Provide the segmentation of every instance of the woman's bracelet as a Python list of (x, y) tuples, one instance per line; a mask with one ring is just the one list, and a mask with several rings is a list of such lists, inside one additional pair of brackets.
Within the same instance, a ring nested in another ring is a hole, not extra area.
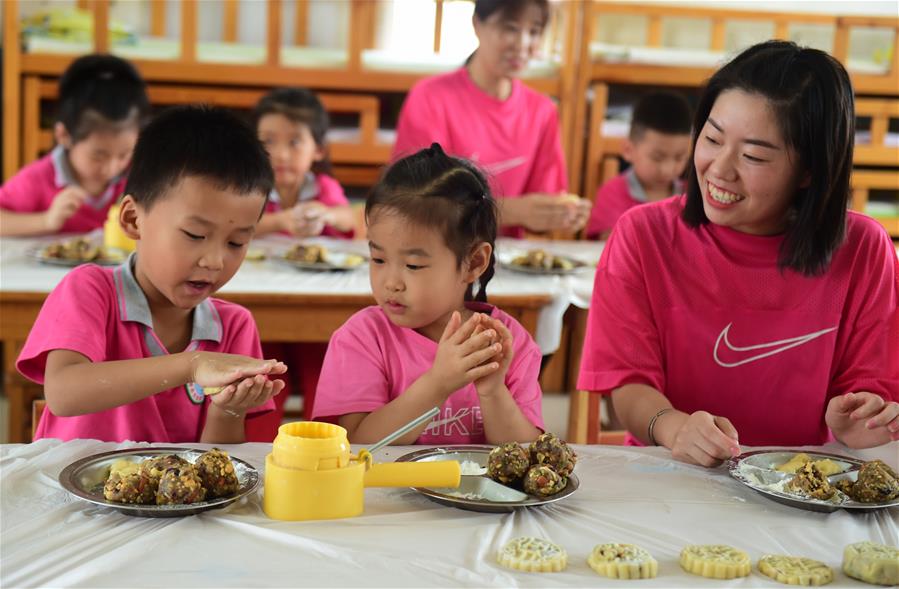
[(648, 439), (653, 446), (657, 446), (659, 445), (654, 436), (654, 428), (657, 420), (663, 415), (671, 411), (675, 411), (673, 407), (667, 407), (659, 411), (653, 416), (649, 422), (648, 427)]

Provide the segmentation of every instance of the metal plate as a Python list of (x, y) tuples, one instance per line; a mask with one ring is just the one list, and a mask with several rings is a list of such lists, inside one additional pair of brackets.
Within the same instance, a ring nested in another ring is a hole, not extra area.
[[(540, 506), (555, 502), (570, 496), (579, 486), (579, 480), (573, 472), (568, 478), (567, 486), (561, 491), (548, 497), (532, 496), (492, 480), (484, 475), (463, 475), (459, 488), (432, 488), (418, 487), (412, 488), (437, 503), (466, 510), (496, 513), (510, 512), (518, 508)], [(456, 460), (463, 464), (467, 462), (473, 462), (485, 469), (492, 446), (453, 446), (445, 448), (432, 448), (415, 451), (398, 458), (396, 462), (420, 462), (450, 460)]]
[(289, 259), (282, 255), (277, 257), (278, 260), (289, 265), (301, 270), (324, 271), (349, 271), (354, 270), (364, 265), (366, 261), (365, 257), (359, 254), (347, 252), (341, 252), (329, 250), (327, 254), (328, 262), (323, 262), (315, 263)]
[(67, 466), (59, 475), (59, 481), (63, 488), (75, 496), (98, 505), (115, 509), (127, 515), (146, 517), (182, 517), (224, 507), (235, 502), (254, 491), (259, 481), (259, 475), (255, 468), (245, 461), (231, 456), (240, 485), (238, 491), (232, 496), (184, 505), (139, 505), (119, 503), (106, 500), (103, 494), (103, 486), (108, 476), (110, 466), (118, 460), (127, 459), (136, 462), (160, 455), (175, 454), (193, 463), (205, 450), (176, 447), (154, 447), (152, 448), (138, 448), (101, 453), (81, 459)]
[(535, 275), (565, 275), (574, 274), (595, 269), (594, 267), (580, 260), (567, 256), (554, 254), (551, 252), (547, 252), (558, 258), (563, 259), (571, 263), (574, 267), (569, 269), (557, 268), (538, 268), (512, 263), (512, 260), (520, 256), (528, 255), (526, 251), (510, 251), (498, 253), (498, 264), (502, 267), (516, 272)]
[(833, 499), (828, 501), (810, 498), (787, 492), (779, 488), (778, 484), (792, 478), (793, 474), (777, 471), (776, 467), (783, 464), (799, 453), (805, 453), (813, 460), (830, 459), (842, 467), (843, 471), (827, 478), (832, 483), (842, 479), (856, 480), (862, 461), (852, 457), (820, 452), (786, 449), (747, 452), (727, 461), (726, 465), (731, 476), (745, 485), (773, 500), (797, 508), (827, 513), (842, 509), (860, 511), (866, 511), (899, 506), (899, 498), (888, 502), (870, 503), (856, 502), (838, 491)]
[(106, 256), (92, 260), (59, 258), (48, 256), (45, 253), (47, 246), (42, 247), (30, 250), (29, 255), (43, 264), (66, 267), (75, 267), (87, 263), (91, 263), (103, 266), (116, 266), (122, 264), (128, 257), (128, 252), (119, 248), (104, 248)]

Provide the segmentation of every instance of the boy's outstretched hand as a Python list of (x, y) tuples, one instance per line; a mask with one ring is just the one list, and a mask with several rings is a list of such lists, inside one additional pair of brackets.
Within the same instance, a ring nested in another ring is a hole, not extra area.
[(899, 440), (899, 403), (885, 401), (881, 396), (868, 392), (850, 392), (830, 399), (825, 414), (825, 422), (839, 441), (851, 448), (867, 448), (885, 444), (892, 440)]

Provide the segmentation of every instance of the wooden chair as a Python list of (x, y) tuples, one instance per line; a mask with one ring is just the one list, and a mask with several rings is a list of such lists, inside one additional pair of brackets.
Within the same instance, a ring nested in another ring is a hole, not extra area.
[(46, 401), (42, 399), (35, 399), (32, 403), (32, 418), (31, 439), (33, 440), (42, 414), (46, 405)]
[(627, 431), (602, 431), (600, 416), (600, 405), (601, 399), (599, 394), (581, 390), (571, 393), (569, 416), (568, 441), (575, 444), (592, 444), (623, 445)]

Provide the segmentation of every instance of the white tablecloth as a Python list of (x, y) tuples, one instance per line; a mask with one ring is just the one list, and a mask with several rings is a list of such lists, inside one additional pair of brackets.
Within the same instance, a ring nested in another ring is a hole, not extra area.
[[(834, 587), (866, 587), (839, 572), (843, 548), (850, 543), (867, 540), (894, 545), (899, 541), (899, 509), (854, 514), (841, 510), (827, 515), (777, 504), (732, 480), (723, 468), (709, 470), (673, 461), (665, 449), (578, 445), (580, 489), (560, 503), (503, 514), (475, 513), (442, 506), (406, 488), (367, 489), (364, 515), (332, 521), (286, 522), (267, 519), (261, 508), (261, 492), (224, 509), (178, 519), (133, 518), (68, 495), (56, 481), (61, 470), (71, 462), (93, 454), (137, 445), (78, 441), (41, 440), (29, 445), (0, 446), (0, 584), (4, 587), (271, 587), (302, 586), (448, 587), (469, 586), (514, 587), (580, 586), (675, 587), (774, 587), (781, 586), (758, 573), (754, 563), (764, 553), (786, 553), (819, 559), (835, 569)], [(649, 550), (659, 562), (659, 576), (652, 581), (618, 582), (596, 576), (585, 562), (594, 544), (612, 542), (633, 542)], [(695, 543), (726, 543), (746, 550), (754, 562), (751, 576), (731, 581), (711, 581), (687, 574), (677, 564), (681, 547)], [(569, 553), (569, 567), (562, 573), (521, 573), (498, 566), (495, 553), (507, 540), (524, 535), (544, 537), (562, 545)], [(824, 450), (868, 459), (879, 458), (899, 467), (899, 442), (858, 453), (833, 445)], [(268, 444), (246, 444), (227, 448), (232, 455), (248, 461), (262, 473)], [(389, 462), (417, 447), (392, 447), (375, 453), (376, 462)]]
[[(563, 315), (570, 304), (586, 309), (589, 305), (594, 275), (590, 268), (568, 276), (538, 276), (520, 273), (498, 267), (494, 278), (488, 286), (488, 295), (549, 295), (552, 301), (539, 314), (535, 339), (544, 354), (552, 353), (559, 347)], [(259, 262), (246, 261), (234, 277), (222, 288), (221, 293), (328, 294), (369, 294), (371, 290), (366, 265), (352, 272), (316, 272), (300, 271), (276, 260), (267, 259)], [(12, 292), (50, 292), (69, 269), (39, 263), (27, 253), (60, 237), (23, 239), (9, 238), (0, 239), (0, 290)], [(595, 266), (603, 247), (603, 243), (584, 241), (534, 242), (503, 239), (497, 244), (499, 253), (538, 247), (554, 253), (568, 255)], [(255, 240), (252, 249), (262, 248), (272, 255), (285, 250), (295, 241), (277, 236)], [(367, 243), (360, 241), (333, 240), (318, 238), (306, 241), (322, 243), (330, 247), (367, 253)]]

